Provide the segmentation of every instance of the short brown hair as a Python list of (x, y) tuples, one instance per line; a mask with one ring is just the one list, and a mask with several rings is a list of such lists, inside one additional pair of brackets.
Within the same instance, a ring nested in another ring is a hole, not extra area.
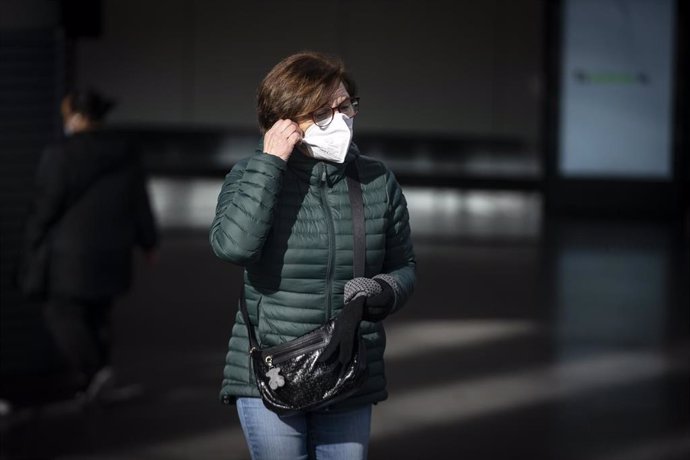
[(347, 89), (354, 88), (354, 83), (351, 77), (346, 74), (344, 65), (340, 59), (320, 53), (307, 51), (291, 55), (281, 61), (268, 73), (259, 86), (257, 93), (257, 112), (259, 124), (263, 133), (271, 128), (275, 122), (281, 119), (291, 119), (296, 122), (298, 117), (302, 117), (329, 103), (332, 94), (341, 82), (345, 83)]

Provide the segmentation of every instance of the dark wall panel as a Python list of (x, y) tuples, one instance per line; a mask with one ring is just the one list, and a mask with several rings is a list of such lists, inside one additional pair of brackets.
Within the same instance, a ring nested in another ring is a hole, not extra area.
[(77, 79), (82, 86), (95, 85), (121, 100), (113, 115), (113, 123), (178, 124), (228, 127), (243, 129), (255, 129), (255, 90), (262, 76), (282, 57), (307, 48), (340, 54), (360, 84), (363, 109), (356, 123), (356, 130), (373, 132), (442, 134), (454, 136), (504, 136), (518, 139), (533, 146), (538, 144), (542, 62), (543, 3), (537, 0), (448, 1), (300, 1), (288, 8), (279, 0), (237, 3), (213, 0), (171, 0), (161, 7), (160, 3), (131, 0), (103, 0), (104, 20), (102, 35), (96, 39), (80, 39), (77, 48)]
[(43, 326), (40, 304), (25, 301), (14, 286), (13, 279), (23, 239), (25, 222), (30, 203), (35, 168), (41, 151), (60, 131), (57, 109), (61, 90), (60, 76), (62, 72), (62, 39), (52, 31), (36, 30), (0, 30), (0, 185), (0, 281), (0, 373), (3, 377), (3, 391), (8, 375), (14, 375), (45, 372), (54, 369), (58, 364), (48, 335)]

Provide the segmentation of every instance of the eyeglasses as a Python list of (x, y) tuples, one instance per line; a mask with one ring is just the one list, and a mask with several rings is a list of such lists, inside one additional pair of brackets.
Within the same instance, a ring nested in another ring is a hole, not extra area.
[(318, 109), (312, 113), (312, 118), (314, 122), (318, 127), (323, 128), (327, 127), (333, 120), (336, 110), (341, 113), (351, 118), (357, 115), (359, 108), (359, 97), (352, 97), (347, 99), (336, 107), (325, 107)]

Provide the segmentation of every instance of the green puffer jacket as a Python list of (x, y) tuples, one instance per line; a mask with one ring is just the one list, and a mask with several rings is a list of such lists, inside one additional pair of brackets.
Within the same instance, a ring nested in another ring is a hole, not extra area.
[[(394, 310), (401, 308), (413, 291), (415, 282), (415, 259), (411, 242), (406, 201), (394, 176), (381, 162), (360, 154), (352, 143), (344, 164), (317, 161), (295, 150), (287, 163), (277, 157), (258, 150), (254, 155), (237, 163), (226, 177), (219, 196), (215, 217), (210, 232), (211, 245), (217, 257), (245, 267), (244, 286), (249, 316), (262, 346), (272, 346), (301, 336), (338, 314), (343, 305), (344, 284), (353, 277), (353, 244), (351, 215), (345, 171), (348, 162), (355, 160), (362, 185), (366, 232), (366, 277), (384, 273), (391, 275), (398, 283)], [(250, 368), (247, 333), (242, 317), (238, 310), (229, 344), (221, 393), (224, 403), (233, 403), (237, 397), (259, 397)], [(363, 321), (360, 329), (367, 347), (369, 378), (358, 393), (333, 408), (341, 409), (384, 400), (387, 396), (383, 359), (385, 334), (382, 324)]]

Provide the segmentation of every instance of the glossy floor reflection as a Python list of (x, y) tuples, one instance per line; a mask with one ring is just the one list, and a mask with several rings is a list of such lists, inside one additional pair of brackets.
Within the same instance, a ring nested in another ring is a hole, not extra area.
[[(427, 459), (431, 458), (644, 460), (683, 459), (690, 457), (690, 351), (688, 309), (688, 243), (670, 223), (573, 220), (542, 221), (539, 198), (528, 194), (478, 194), (417, 190), (408, 195), (419, 264), (419, 287), (409, 306), (388, 321), (388, 354), (389, 400), (375, 407), (370, 459)], [(248, 459), (235, 411), (217, 402), (221, 369), (241, 275), (240, 270), (213, 258), (204, 231), (168, 226), (158, 268), (139, 267), (134, 288), (114, 312), (117, 339), (115, 360), (122, 382), (143, 384), (144, 392), (137, 397), (85, 409), (69, 402), (18, 410), (3, 420), (3, 458), (108, 459)]]

